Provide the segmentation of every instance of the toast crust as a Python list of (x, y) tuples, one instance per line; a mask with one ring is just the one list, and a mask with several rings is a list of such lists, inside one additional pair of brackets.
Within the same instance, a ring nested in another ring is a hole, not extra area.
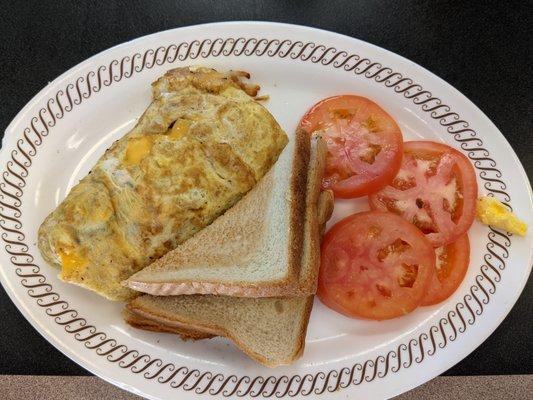
[[(304, 238), (306, 215), (310, 211), (308, 201), (308, 182), (311, 174), (310, 167), (311, 158), (313, 150), (311, 141), (308, 134), (302, 130), (297, 130), (295, 136), (296, 144), (294, 154), (294, 165), (291, 180), (291, 190), (296, 201), (291, 204), (291, 216), (289, 229), (291, 233), (289, 241), (289, 268), (297, 271), (296, 277), (290, 281), (283, 283), (290, 285), (299, 282), (299, 276), (301, 273), (301, 264), (305, 242)], [(285, 295), (284, 290), (280, 288), (276, 295), (282, 296)]]
[[(149, 294), (166, 296), (175, 295), (204, 294), (224, 295), (242, 297), (306, 296), (316, 293), (316, 282), (319, 268), (320, 250), (319, 244), (321, 225), (318, 220), (318, 206), (327, 149), (323, 139), (318, 136), (313, 136), (310, 141), (309, 134), (302, 130), (297, 130), (291, 185), (291, 190), (296, 201), (291, 205), (288, 272), (285, 278), (257, 284), (242, 282), (227, 283), (203, 281), (190, 281), (186, 280), (170, 282), (157, 282), (140, 279), (134, 276), (124, 283), (132, 289)], [(299, 272), (303, 269), (301, 264), (304, 259), (309, 263), (306, 270), (311, 271), (302, 279)], [(154, 263), (155, 268), (166, 264), (165, 259), (172, 261), (173, 253)], [(333, 198), (328, 198), (321, 207), (332, 207)], [(203, 235), (213, 234), (209, 227), (204, 230)], [(240, 211), (239, 202), (235, 211)]]
[[(310, 314), (312, 310), (314, 295), (309, 295), (306, 300), (305, 307), (299, 332), (293, 352), (289, 354), (282, 360), (270, 361), (246, 346), (229, 331), (222, 327), (211, 324), (207, 321), (190, 321), (183, 317), (180, 321), (176, 315), (169, 316), (160, 311), (152, 309), (144, 309), (140, 303), (134, 300), (128, 304), (125, 314), (125, 321), (135, 327), (160, 332), (166, 332), (177, 333), (181, 338), (186, 340), (190, 339), (197, 340), (217, 335), (226, 337), (232, 341), (251, 358), (268, 367), (289, 364), (300, 358), (303, 353), (307, 328)], [(308, 228), (304, 234), (307, 238), (318, 240), (317, 244), (312, 246), (304, 245), (312, 250), (306, 254), (302, 254), (301, 264), (308, 262), (312, 264), (308, 278), (300, 275), (300, 287), (307, 288), (316, 286), (319, 260), (319, 247), (320, 237), (332, 212), (334, 199), (331, 191), (320, 191), (321, 178), (315, 181), (318, 182), (316, 192), (320, 194), (316, 203), (312, 195), (308, 197), (312, 204), (316, 204), (316, 218), (310, 218), (315, 222), (306, 224)]]
[(151, 309), (149, 310), (145, 309), (134, 300), (129, 303), (124, 314), (126, 322), (135, 327), (160, 332), (176, 333), (186, 340), (191, 339), (195, 340), (220, 336), (228, 338), (240, 349), (252, 359), (268, 367), (272, 368), (283, 365), (288, 365), (292, 363), (302, 355), (305, 344), (306, 333), (310, 314), (312, 310), (314, 296), (307, 296), (304, 311), (302, 315), (298, 338), (293, 352), (287, 355), (284, 359), (273, 362), (249, 348), (233, 334), (233, 332), (220, 325), (205, 321), (190, 320), (182, 316), (178, 316), (174, 314), (170, 316), (158, 310)]
[(133, 327), (139, 329), (147, 330), (155, 332), (178, 334), (182, 340), (198, 340), (212, 338), (216, 335), (184, 327), (174, 327), (168, 324), (162, 324), (152, 319), (143, 317), (140, 315), (130, 310), (127, 306), (123, 311), (123, 317), (126, 322)]
[(325, 231), (327, 221), (329, 220), (333, 212), (334, 204), (334, 195), (332, 190), (323, 190), (320, 194), (318, 202), (318, 221), (320, 225), (319, 228), (320, 240), (321, 240)]

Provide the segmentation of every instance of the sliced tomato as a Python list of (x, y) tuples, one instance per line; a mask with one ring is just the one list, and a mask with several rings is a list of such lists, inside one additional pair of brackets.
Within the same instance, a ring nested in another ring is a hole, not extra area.
[(451, 296), (459, 286), (465, 277), (468, 267), (470, 259), (470, 247), (468, 235), (464, 234), (451, 244), (441, 247), (435, 249), (436, 255), (436, 273), (433, 278), (421, 305), (431, 305), (439, 303)]
[(377, 211), (370, 211), (352, 215), (340, 221), (327, 232), (324, 238), (321, 251), (321, 266), (319, 276), (318, 295), (322, 302), (332, 309), (348, 316), (379, 320), (394, 318), (411, 312), (420, 304), (435, 273), (435, 252), (431, 244), (418, 228), (393, 213)]
[(474, 168), (468, 159), (458, 151), (444, 144), (427, 141), (404, 142), (404, 155), (401, 169), (390, 185), (369, 197), (370, 205), (372, 209), (387, 210), (396, 213), (415, 225), (424, 232), (435, 248), (454, 242), (469, 229), (474, 220), (476, 210), (477, 186)]
[(324, 99), (312, 107), (301, 120), (299, 127), (310, 134), (318, 132), (325, 138), (328, 150), (323, 186), (324, 189), (332, 189), (336, 197), (345, 198), (359, 197), (377, 191), (392, 181), (401, 166), (403, 138), (400, 129), (393, 118), (375, 103), (366, 98), (353, 95), (342, 95)]

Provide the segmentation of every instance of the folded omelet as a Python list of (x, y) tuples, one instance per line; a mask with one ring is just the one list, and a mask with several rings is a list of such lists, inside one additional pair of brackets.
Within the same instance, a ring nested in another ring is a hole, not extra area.
[(240, 79), (247, 74), (240, 72), (220, 73), (214, 70), (200, 67), (172, 69), (152, 84), (153, 100), (134, 128), (111, 146), (99, 160), (89, 174), (74, 187), (65, 199), (43, 222), (38, 233), (38, 244), (42, 255), (47, 262), (61, 268), (60, 279), (94, 290), (109, 299), (123, 300), (133, 297), (135, 293), (120, 283), (193, 235), (211, 222), (235, 203), (259, 181), (275, 162), (289, 139), (270, 113), (254, 99), (259, 87), (245, 84)]

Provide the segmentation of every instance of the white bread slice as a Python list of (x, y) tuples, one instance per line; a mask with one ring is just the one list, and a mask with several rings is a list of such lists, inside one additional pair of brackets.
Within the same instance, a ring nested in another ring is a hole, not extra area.
[(249, 298), (207, 295), (159, 296), (143, 295), (131, 301), (127, 307), (126, 322), (143, 329), (177, 333), (185, 339), (197, 339), (207, 335), (227, 337), (232, 341), (251, 358), (266, 366), (272, 367), (288, 364), (300, 357), (303, 351), (307, 326), (313, 302), (313, 296), (285, 298)]
[[(160, 296), (143, 295), (131, 301), (124, 310), (125, 321), (134, 327), (147, 330), (179, 334), (183, 340), (209, 338), (215, 336), (224, 336), (231, 340), (251, 358), (268, 367), (274, 367), (294, 362), (303, 352), (308, 321), (313, 302), (313, 295), (301, 297), (281, 298), (241, 298), (225, 296), (204, 295)], [(319, 247), (319, 243), (308, 239), (319, 231), (322, 232), (331, 214), (333, 203), (333, 194), (329, 191), (325, 191), (320, 194), (315, 218), (308, 218), (305, 229), (305, 247), (311, 245)], [(314, 251), (302, 252), (300, 280), (304, 286), (316, 279), (315, 266), (310, 258), (314, 256)]]
[[(125, 321), (135, 327), (154, 331), (176, 333), (184, 339), (200, 339), (213, 336), (223, 336), (228, 338), (253, 359), (269, 367), (273, 367), (291, 363), (301, 356), (303, 352), (308, 321), (313, 302), (313, 295), (296, 297), (248, 298), (208, 295), (168, 296), (159, 296), (143, 295), (131, 301), (126, 307), (124, 314)], [(320, 235), (323, 230), (333, 208), (333, 195), (329, 190), (315, 195), (316, 185), (310, 183), (315, 179), (321, 180), (321, 169), (316, 177), (313, 164), (317, 161), (311, 161), (307, 190), (306, 218), (301, 237), (302, 249), (300, 253), (298, 288), (303, 291), (315, 291), (319, 259)], [(310, 160), (319, 160), (312, 149)]]
[(215, 337), (215, 335), (195, 330), (191, 328), (183, 327), (178, 328), (174, 327), (170, 324), (166, 325), (151, 319), (143, 317), (142, 316), (131, 311), (126, 307), (123, 311), (123, 318), (128, 324), (136, 328), (146, 330), (157, 332), (174, 333), (179, 335), (184, 340), (197, 340)]
[[(231, 340), (251, 358), (268, 367), (290, 364), (300, 357), (303, 352), (308, 321), (313, 302), (313, 295), (300, 297), (247, 298), (207, 295), (158, 296), (143, 295), (131, 301), (126, 307), (124, 314), (125, 321), (136, 328), (160, 332), (177, 333), (183, 340), (208, 338), (215, 336), (224, 336)], [(329, 190), (321, 193), (318, 202), (318, 207), (306, 222), (304, 238), (304, 248), (312, 246), (319, 248), (318, 232), (322, 232), (331, 214), (333, 203), (333, 195)], [(316, 266), (311, 258), (316, 257), (313, 248), (302, 252), (300, 280), (302, 286), (316, 284)], [(316, 241), (310, 240), (314, 236)]]
[[(310, 140), (307, 132), (297, 131), (296, 135), (278, 161), (259, 183), (242, 199), (224, 214), (194, 236), (146, 268), (130, 277), (125, 283), (131, 289), (158, 296), (189, 294), (214, 294), (245, 297), (303, 296), (315, 293), (319, 259), (319, 228), (316, 220), (318, 199), (325, 160), (326, 148), (322, 138), (315, 136)], [(309, 261), (308, 275), (303, 278), (299, 276), (302, 257)]]

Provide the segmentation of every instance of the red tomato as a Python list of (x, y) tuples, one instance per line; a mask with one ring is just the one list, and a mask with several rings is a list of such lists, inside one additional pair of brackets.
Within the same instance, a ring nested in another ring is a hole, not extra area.
[(392, 117), (375, 103), (366, 98), (352, 95), (342, 95), (324, 99), (312, 107), (302, 119), (299, 126), (310, 134), (319, 131), (325, 139), (328, 147), (328, 151), (323, 185), (323, 189), (332, 189), (336, 197), (345, 198), (359, 197), (377, 191), (392, 181), (401, 166), (403, 138), (400, 129)]
[(475, 171), (469, 160), (458, 151), (444, 144), (427, 141), (404, 142), (404, 155), (401, 169), (390, 185), (370, 196), (370, 205), (372, 209), (387, 210), (400, 215), (423, 231), (434, 247), (439, 247), (453, 242), (467, 231), (473, 223), (476, 211), (477, 185)]
[(380, 320), (394, 318), (411, 312), (420, 304), (435, 273), (435, 250), (419, 229), (398, 216), (388, 212), (370, 211), (352, 215), (342, 220), (332, 227), (325, 235), (322, 247), (318, 289), (318, 295), (322, 302), (332, 309), (348, 316)]
[(470, 257), (470, 248), (468, 234), (460, 236), (454, 243), (435, 249), (436, 255), (436, 272), (421, 305), (431, 305), (439, 303), (451, 296), (459, 286), (465, 277), (469, 265)]

